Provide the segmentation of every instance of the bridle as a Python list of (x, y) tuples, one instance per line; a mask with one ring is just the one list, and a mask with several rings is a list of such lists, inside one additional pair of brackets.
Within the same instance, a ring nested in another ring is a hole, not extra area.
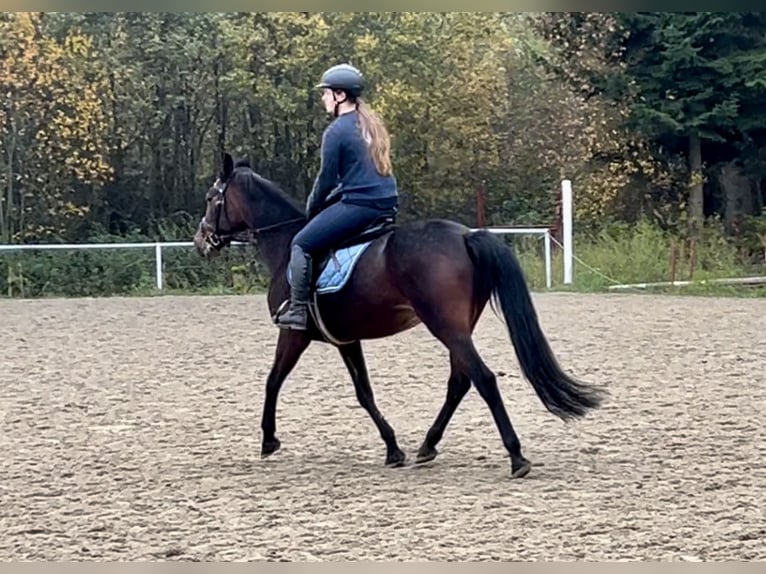
[(254, 243), (255, 237), (267, 231), (277, 229), (290, 224), (305, 220), (305, 217), (296, 218), (257, 228), (251, 228), (231, 233), (220, 233), (220, 225), (222, 213), (225, 215), (226, 204), (225, 199), (225, 194), (231, 179), (231, 177), (225, 184), (221, 182), (219, 177), (213, 186), (216, 191), (216, 196), (210, 200), (215, 201), (216, 212), (214, 225), (207, 221), (206, 216), (202, 216), (201, 226), (207, 233), (205, 238), (205, 242), (215, 249), (220, 250), (224, 245), (227, 240), (237, 240), (247, 243)]

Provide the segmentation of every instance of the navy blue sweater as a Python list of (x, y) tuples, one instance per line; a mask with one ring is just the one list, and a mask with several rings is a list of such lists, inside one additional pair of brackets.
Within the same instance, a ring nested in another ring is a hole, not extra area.
[(369, 150), (362, 136), (358, 123), (359, 119), (357, 110), (341, 115), (328, 126), (323, 134), (321, 154), (321, 167), (315, 181), (313, 189), (308, 201), (308, 212), (318, 211), (330, 192), (337, 188), (343, 202), (361, 204), (377, 204), (383, 207), (396, 204), (398, 195), (396, 178), (392, 175), (382, 176), (377, 172)]

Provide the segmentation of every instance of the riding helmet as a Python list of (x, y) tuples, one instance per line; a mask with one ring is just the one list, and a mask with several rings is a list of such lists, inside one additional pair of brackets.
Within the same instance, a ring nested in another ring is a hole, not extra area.
[(365, 87), (365, 82), (363, 74), (356, 68), (348, 64), (340, 64), (331, 67), (324, 72), (319, 83), (314, 87), (321, 88), (326, 88), (345, 91), (350, 97), (355, 98), (360, 96)]

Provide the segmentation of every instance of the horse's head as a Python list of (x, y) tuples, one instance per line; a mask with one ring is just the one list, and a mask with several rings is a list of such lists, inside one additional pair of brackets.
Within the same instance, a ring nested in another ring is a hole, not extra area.
[(241, 173), (236, 169), (233, 158), (229, 153), (224, 153), (222, 168), (215, 182), (207, 191), (205, 196), (206, 208), (193, 239), (194, 244), (199, 254), (204, 257), (208, 257), (219, 254), (220, 250), (229, 245), (235, 236), (248, 230), (250, 226), (249, 219), (251, 215), (243, 189)]
[(296, 224), (305, 220), (302, 206), (279, 190), (273, 183), (255, 173), (246, 161), (235, 162), (229, 153), (224, 153), (222, 168), (216, 180), (206, 193), (206, 208), (193, 239), (194, 244), (199, 254), (206, 258), (216, 255), (237, 237), (248, 233), (252, 235), (268, 232), (288, 232)]

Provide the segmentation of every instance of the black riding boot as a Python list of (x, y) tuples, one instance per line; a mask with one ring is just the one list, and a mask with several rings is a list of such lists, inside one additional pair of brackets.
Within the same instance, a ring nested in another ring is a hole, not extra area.
[(293, 245), (291, 253), (291, 258), (289, 263), (291, 290), (291, 298), (288, 310), (278, 315), (276, 321), (277, 327), (304, 331), (307, 327), (308, 312), (307, 308), (312, 270), (312, 261), (310, 255), (304, 251), (299, 245)]

